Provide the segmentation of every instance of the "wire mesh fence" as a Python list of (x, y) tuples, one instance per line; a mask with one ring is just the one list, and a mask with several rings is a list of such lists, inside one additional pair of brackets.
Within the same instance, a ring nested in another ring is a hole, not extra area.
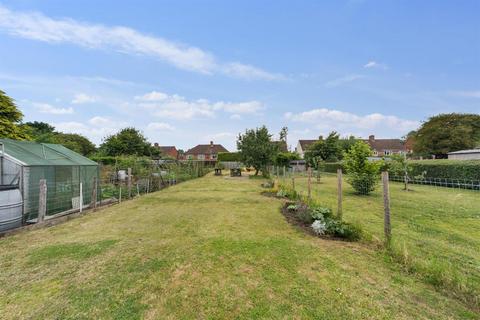
[[(387, 181), (392, 240), (388, 248), (389, 255), (404, 266), (407, 270), (417, 272), (431, 283), (451, 290), (464, 299), (477, 305), (480, 303), (480, 197), (478, 181), (443, 179), (406, 179), (401, 176), (390, 176)], [(382, 244), (385, 240), (385, 186), (379, 174), (373, 181), (366, 181), (364, 185), (347, 174), (341, 177), (342, 187), (339, 192), (339, 178), (337, 174), (324, 172), (301, 172), (286, 169), (283, 175), (283, 169), (272, 168), (271, 173), (280, 185), (295, 189), (302, 199), (308, 199), (310, 194), (311, 199), (321, 206), (329, 207), (335, 212), (341, 209), (343, 220), (360, 226), (364, 232), (364, 241)]]

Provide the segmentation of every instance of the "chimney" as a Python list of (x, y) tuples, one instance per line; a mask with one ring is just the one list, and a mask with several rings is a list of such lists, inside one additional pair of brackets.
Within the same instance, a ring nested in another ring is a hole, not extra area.
[(374, 141), (375, 140), (375, 136), (374, 135), (370, 135), (369, 137), (369, 141)]
[(159, 146), (160, 145), (156, 142), (153, 144), (155, 145), (153, 146), (158, 148)]
[(210, 146), (212, 149), (214, 144), (213, 141), (210, 141)]

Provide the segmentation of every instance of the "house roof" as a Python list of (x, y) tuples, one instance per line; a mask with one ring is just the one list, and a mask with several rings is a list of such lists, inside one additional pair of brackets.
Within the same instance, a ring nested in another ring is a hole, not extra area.
[(190, 149), (185, 153), (186, 155), (193, 154), (217, 154), (221, 152), (229, 152), (229, 151), (219, 144), (200, 144)]
[(300, 145), (303, 151), (307, 151), (306, 150), (309, 146), (319, 140), (317, 139), (313, 139), (315, 140), (299, 140)]
[(449, 152), (448, 155), (455, 154), (475, 154), (480, 153), (480, 149), (469, 149), (467, 150), (461, 150), (453, 152)]
[(28, 141), (20, 141), (8, 139), (0, 139), (0, 144), (3, 144), (6, 156), (19, 163), (26, 166), (68, 166), (68, 165), (95, 166), (99, 164), (61, 145), (57, 144), (39, 143)]
[(159, 150), (163, 153), (168, 153), (174, 151), (172, 152), (177, 152), (177, 150), (175, 146), (158, 146)]
[(377, 151), (384, 150), (396, 150), (401, 151), (406, 149), (405, 145), (403, 141), (399, 139), (363, 139), (363, 141), (369, 144), (371, 148), (377, 150)]

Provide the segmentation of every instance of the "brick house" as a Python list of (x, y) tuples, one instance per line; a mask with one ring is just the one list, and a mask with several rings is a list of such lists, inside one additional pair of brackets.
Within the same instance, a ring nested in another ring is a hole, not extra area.
[(213, 161), (217, 161), (218, 153), (223, 152), (230, 152), (220, 144), (214, 144), (213, 141), (210, 141), (210, 144), (201, 144), (194, 147), (185, 152), (185, 160), (196, 160)]
[(154, 147), (159, 149), (162, 157), (167, 157), (174, 159), (178, 159), (179, 158), (179, 154), (178, 151), (175, 146), (160, 146), (157, 142), (156, 144), (155, 142)]
[(363, 141), (369, 144), (372, 149), (375, 156), (379, 157), (391, 155), (396, 154), (405, 154), (411, 152), (407, 147), (405, 143), (400, 139), (376, 139), (374, 135), (370, 135), (368, 139), (363, 139)]

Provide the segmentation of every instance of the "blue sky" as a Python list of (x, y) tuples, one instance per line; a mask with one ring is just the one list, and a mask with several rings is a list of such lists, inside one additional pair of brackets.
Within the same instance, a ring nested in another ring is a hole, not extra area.
[(265, 124), (276, 136), (282, 126), (289, 126), (289, 144), (294, 148), (297, 139), (315, 138), (336, 129), (343, 135), (352, 134), (363, 137), (374, 134), (378, 137), (401, 137), (432, 115), (443, 112), (480, 112), (480, 1), (236, 1), (68, 1), (56, 0), (30, 1), (24, 0), (0, 1), (0, 87), (15, 99), (28, 121), (47, 121), (62, 131), (81, 133), (98, 144), (106, 136), (125, 126), (136, 126), (152, 141), (185, 149), (213, 140), (234, 151), (236, 136), (245, 129)]

